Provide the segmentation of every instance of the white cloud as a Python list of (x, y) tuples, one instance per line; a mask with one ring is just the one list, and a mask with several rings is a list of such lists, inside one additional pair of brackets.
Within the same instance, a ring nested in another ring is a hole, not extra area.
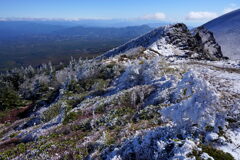
[(149, 20), (165, 20), (166, 18), (166, 17), (165, 13), (157, 12), (157, 13), (145, 15), (141, 17), (140, 18), (140, 19)]
[(225, 14), (233, 11), (239, 8), (238, 7), (236, 4), (233, 3), (228, 6), (230, 7), (225, 8), (223, 12)]
[(214, 12), (197, 12), (191, 11), (193, 12), (189, 12), (186, 18), (186, 20), (207, 20), (215, 18), (219, 15), (218, 14)]

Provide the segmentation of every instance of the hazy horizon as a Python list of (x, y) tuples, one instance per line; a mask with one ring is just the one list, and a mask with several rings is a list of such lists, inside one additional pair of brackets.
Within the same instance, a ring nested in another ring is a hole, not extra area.
[(40, 1), (22, 0), (14, 0), (10, 1), (0, 1), (0, 21), (11, 20), (21, 20), (30, 21), (34, 20), (49, 21), (78, 21), (85, 20), (105, 22), (110, 22), (114, 21), (118, 22), (142, 24), (151, 23), (173, 23), (182, 22), (192, 26), (195, 26), (203, 24), (219, 16), (239, 8), (240, 4), (237, 0), (232, 0), (228, 1), (222, 0), (215, 0), (209, 1), (205, 0), (199, 1), (192, 1), (188, 0), (182, 1), (173, 0), (167, 1), (161, 1), (153, 0), (149, 1), (145, 0), (137, 1), (136, 0), (130, 1), (124, 0), (120, 1), (104, 0), (100, 1), (96, 0), (85, 1), (63, 0), (53, 0), (49, 1), (45, 0)]

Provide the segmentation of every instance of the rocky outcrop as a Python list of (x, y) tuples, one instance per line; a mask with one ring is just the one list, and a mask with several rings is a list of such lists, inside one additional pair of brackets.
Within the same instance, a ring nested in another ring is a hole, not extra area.
[(195, 38), (190, 32), (185, 24), (180, 23), (171, 26), (167, 28), (166, 28), (164, 36), (167, 42), (177, 47), (182, 50), (185, 50), (196, 51), (197, 43), (197, 42)]
[[(157, 48), (164, 47), (167, 43), (178, 49), (185, 53), (180, 57), (199, 59), (212, 60), (219, 60), (223, 58), (221, 48), (216, 42), (212, 33), (202, 27), (196, 29), (193, 33), (188, 29), (186, 25), (182, 23), (178, 23), (178, 24), (166, 26), (164, 27), (160, 27), (146, 34), (127, 43), (106, 53), (102, 56), (97, 58), (109, 58), (109, 57), (124, 53), (129, 50), (136, 48), (141, 47), (158, 52), (159, 49), (153, 48), (151, 47), (157, 43)], [(159, 44), (163, 39), (166, 43)], [(171, 56), (180, 56), (173, 53)]]
[(208, 56), (209, 59), (219, 59), (224, 58), (222, 53), (220, 45), (217, 43), (212, 32), (209, 31), (203, 27), (200, 27), (196, 29), (195, 34), (194, 36), (198, 43), (201, 47), (201, 51), (204, 55)]
[(186, 56), (190, 58), (204, 59), (211, 60), (219, 60), (223, 58), (224, 58), (222, 53), (221, 48), (214, 38), (213, 33), (209, 31), (202, 27), (197, 28), (193, 33), (190, 32), (185, 24), (180, 23), (178, 24), (173, 25), (166, 29), (165, 35), (167, 42), (177, 47), (182, 50), (186, 51)]

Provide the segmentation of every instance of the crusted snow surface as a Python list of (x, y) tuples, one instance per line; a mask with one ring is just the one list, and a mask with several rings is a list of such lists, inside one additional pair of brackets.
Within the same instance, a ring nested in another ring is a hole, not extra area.
[(104, 151), (108, 153), (104, 157), (104, 159), (111, 159), (118, 158), (127, 159), (127, 158), (132, 156), (136, 158), (137, 159), (175, 159), (173, 160), (181, 159), (185, 159), (190, 160), (195, 159), (187, 156), (193, 149), (197, 149), (197, 147), (196, 143), (189, 139), (176, 141), (174, 138), (176, 134), (176, 131), (174, 127), (161, 127), (153, 131), (144, 131), (141, 133), (136, 134), (134, 138), (130, 139), (123, 144), (120, 148), (115, 148), (110, 154), (108, 150)]
[(215, 160), (213, 158), (206, 153), (203, 153), (201, 156), (202, 159), (205, 160)]
[(209, 88), (205, 81), (202, 80), (196, 77), (196, 75), (191, 70), (184, 75), (182, 79), (178, 84), (173, 95), (173, 98), (175, 101), (183, 99), (180, 103), (175, 104), (162, 110), (163, 115), (170, 118), (180, 127), (186, 126), (189, 125), (198, 124), (200, 128), (201, 127), (205, 127), (208, 124), (214, 126), (216, 121), (217, 111), (218, 107), (217, 106), (217, 97), (214, 91)]
[(218, 148), (233, 155), (235, 159), (239, 160), (240, 158), (240, 129), (238, 128), (239, 129), (231, 130), (227, 130), (226, 135), (229, 139), (223, 143), (223, 145), (218, 146)]

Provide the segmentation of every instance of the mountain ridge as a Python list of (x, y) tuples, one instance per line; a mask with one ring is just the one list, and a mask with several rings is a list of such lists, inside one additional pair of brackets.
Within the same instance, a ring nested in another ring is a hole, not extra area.
[(221, 46), (223, 51), (223, 54), (228, 57), (234, 59), (240, 59), (240, 49), (238, 43), (240, 40), (238, 35), (240, 34), (240, 28), (239, 30), (240, 25), (239, 20), (240, 22), (240, 9), (239, 9), (237, 10), (236, 10), (221, 16), (203, 25), (204, 27), (213, 32), (215, 37), (217, 41)]
[(160, 39), (160, 43), (164, 41), (166, 41), (166, 43), (169, 43), (174, 45), (182, 50), (187, 50), (189, 51), (182, 56), (186, 56), (190, 58), (190, 57), (196, 55), (197, 51), (199, 55), (200, 54), (198, 58), (199, 58), (203, 55), (205, 60), (206, 59), (223, 58), (221, 48), (216, 42), (212, 33), (206, 30), (202, 27), (196, 28), (194, 34), (192, 35), (188, 29), (184, 24), (180, 24), (170, 25), (169, 25), (165, 27), (160, 27), (151, 31), (124, 44), (119, 47), (116, 48), (107, 52), (98, 58), (108, 58), (116, 55), (126, 51), (130, 49), (138, 47), (149, 48), (156, 51), (157, 53), (157, 44)]
[[(127, 43), (94, 59), (86, 60), (71, 60), (68, 66), (61, 66), (55, 67), (49, 64), (37, 69), (31, 67), (13, 70), (5, 75), (0, 75), (0, 89), (4, 89), (7, 94), (0, 95), (0, 102), (3, 101), (4, 107), (10, 108), (14, 105), (26, 105), (30, 102), (30, 114), (21, 114), (21, 118), (8, 123), (1, 124), (0, 131), (0, 159), (97, 159), (115, 160), (140, 159), (184, 159), (188, 160), (199, 159), (215, 159), (238, 160), (240, 151), (239, 146), (240, 131), (239, 126), (240, 96), (240, 61), (227, 60), (223, 55), (211, 32), (203, 28), (198, 28), (195, 33), (190, 32), (184, 24), (176, 24), (159, 28)], [(12, 90), (21, 97), (8, 93)], [(3, 110), (4, 114), (9, 114), (8, 110)]]

